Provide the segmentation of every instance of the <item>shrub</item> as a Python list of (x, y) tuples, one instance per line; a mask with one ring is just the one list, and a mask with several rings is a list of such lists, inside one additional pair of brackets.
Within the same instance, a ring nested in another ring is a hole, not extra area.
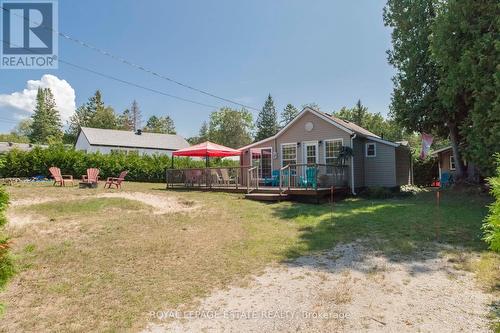
[(390, 188), (384, 187), (369, 187), (362, 190), (359, 194), (361, 195), (360, 196), (371, 199), (385, 199), (394, 197), (396, 190)]
[[(8, 280), (14, 273), (14, 267), (12, 259), (9, 253), (9, 243), (7, 238), (0, 234), (0, 291), (4, 286)], [(0, 227), (6, 223), (5, 213), (8, 203), (8, 196), (4, 188), (0, 186)]]
[(437, 158), (429, 157), (423, 160), (419, 158), (413, 159), (413, 164), (414, 184), (421, 186), (430, 186), (435, 178), (438, 176), (438, 165)]
[(491, 187), (491, 192), (495, 199), (494, 203), (489, 206), (489, 215), (487, 216), (483, 225), (483, 230), (485, 231), (485, 235), (484, 240), (488, 243), (491, 250), (498, 252), (500, 252), (500, 154), (496, 154), (495, 156), (497, 163), (497, 176), (489, 178), (488, 181)]
[[(100, 178), (118, 175), (122, 170), (128, 170), (127, 180), (161, 182), (165, 181), (165, 169), (171, 167), (171, 158), (165, 155), (151, 155), (153, 156), (116, 152), (111, 154), (87, 153), (60, 145), (56, 145), (45, 149), (37, 147), (28, 152), (17, 150), (13, 150), (0, 157), (0, 177), (30, 177), (38, 175), (48, 176), (50, 166), (56, 166), (60, 168), (62, 173), (79, 177), (85, 174), (87, 168), (96, 167), (100, 169)], [(205, 161), (186, 158), (174, 158), (174, 168), (201, 167), (205, 166)], [(216, 159), (210, 162), (212, 166), (233, 166), (237, 162), (225, 160)]]

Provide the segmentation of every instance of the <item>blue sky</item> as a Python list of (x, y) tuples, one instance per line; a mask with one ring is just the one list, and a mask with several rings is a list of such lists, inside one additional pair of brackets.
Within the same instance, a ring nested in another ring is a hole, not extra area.
[[(316, 102), (325, 112), (332, 112), (343, 106), (351, 106), (360, 98), (370, 111), (387, 114), (391, 96), (393, 70), (387, 63), (386, 50), (390, 48), (390, 30), (383, 25), (382, 12), (385, 0), (263, 1), (193, 1), (81, 1), (59, 0), (59, 26), (58, 30), (185, 83), (260, 109), (268, 93), (272, 95), (279, 111), (289, 102), (298, 107), (305, 103)], [(120, 112), (129, 106), (134, 98), (139, 103), (144, 119), (151, 115), (169, 115), (174, 119), (178, 132), (185, 136), (194, 135), (213, 109), (180, 101), (132, 87), (60, 64), (58, 70), (0, 70), (0, 97), (24, 90), (28, 80), (40, 80), (44, 74), (50, 74), (67, 81), (76, 92), (76, 106), (85, 102), (96, 89), (101, 89), (106, 103)], [(223, 106), (228, 104), (149, 75), (59, 37), (59, 57), (67, 61), (152, 88), (212, 105)], [(4, 119), (16, 120), (22, 112), (4, 103), (0, 107), (0, 131), (4, 133), (16, 125)]]

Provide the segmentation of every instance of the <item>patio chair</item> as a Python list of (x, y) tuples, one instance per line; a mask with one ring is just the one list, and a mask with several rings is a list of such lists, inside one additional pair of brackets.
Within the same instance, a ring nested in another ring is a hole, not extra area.
[[(288, 176), (290, 175), (290, 182), (291, 182), (290, 186), (292, 186), (293, 185), (295, 181), (294, 180), (296, 176), (296, 170), (294, 169), (284, 169), (282, 175), (282, 185), (285, 186), (289, 186), (288, 182), (289, 178)], [(279, 184), (279, 177), (278, 179), (278, 186)]]
[(453, 177), (451, 173), (447, 172), (442, 172), (440, 182), (440, 187), (443, 188), (450, 186), (453, 182)]
[(218, 171), (220, 171), (220, 178), (219, 182), (226, 185), (233, 184), (235, 184), (235, 179), (234, 177), (230, 177), (229, 174), (228, 169), (222, 168)]
[(71, 175), (61, 175), (61, 171), (60, 168), (56, 167), (52, 167), (48, 169), (54, 179), (54, 183), (53, 185), (59, 184), (61, 186), (66, 186), (66, 182), (71, 182), (72, 186), (74, 185), (73, 180), (73, 176)]
[(104, 186), (105, 189), (107, 185), (109, 189), (112, 185), (116, 186), (117, 190), (119, 188), (121, 188), (121, 184), (126, 176), (128, 172), (129, 171), (122, 171), (118, 177), (108, 177)]
[(91, 168), (87, 169), (87, 175), (83, 175), (82, 178), (82, 183), (84, 183), (97, 184), (99, 179), (99, 174), (100, 170), (96, 168)]
[(267, 186), (279, 186), (279, 181), (280, 171), (278, 170), (273, 170), (270, 178), (264, 178), (264, 185)]
[(317, 168), (312, 167), (308, 167), (306, 170), (306, 175), (305, 177), (301, 176), (299, 180), (299, 183), (300, 187), (304, 187), (308, 188), (309, 187), (313, 188), (317, 188), (316, 169)]

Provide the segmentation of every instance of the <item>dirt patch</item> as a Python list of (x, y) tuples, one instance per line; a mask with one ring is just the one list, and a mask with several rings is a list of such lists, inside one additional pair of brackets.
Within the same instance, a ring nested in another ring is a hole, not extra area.
[(45, 217), (39, 215), (25, 214), (20, 214), (9, 212), (6, 215), (8, 223), (7, 226), (12, 227), (20, 227), (31, 224), (47, 222), (49, 219)]
[(478, 288), (471, 273), (455, 270), (446, 257), (423, 254), (419, 259), (394, 260), (367, 250), (357, 243), (337, 247), (320, 255), (302, 257), (290, 263), (268, 268), (262, 275), (255, 277), (248, 287), (232, 287), (227, 290), (219, 290), (201, 301), (195, 312), (184, 312), (161, 309), (150, 313), (152, 323), (143, 332), (285, 332), (300, 331), (325, 332), (376, 331), (401, 332), (406, 331), (441, 332), (467, 331), (488, 332), (488, 305), (492, 297)]
[(114, 193), (105, 193), (98, 195), (98, 197), (107, 198), (122, 198), (131, 200), (135, 200), (150, 206), (154, 208), (153, 214), (159, 215), (168, 213), (186, 211), (193, 210), (195, 207), (195, 203), (190, 201), (182, 201), (172, 197), (162, 196), (138, 192), (118, 192)]
[(151, 213), (155, 215), (160, 215), (168, 213), (181, 212), (186, 212), (197, 208), (196, 204), (192, 201), (182, 200), (172, 197), (149, 194), (141, 192), (117, 192), (113, 193), (103, 193), (95, 195), (73, 196), (69, 196), (65, 198), (48, 197), (30, 198), (25, 198), (11, 201), (9, 205), (9, 209), (7, 213), (8, 227), (20, 227), (31, 224), (38, 223), (47, 222), (49, 219), (41, 215), (15, 212), (15, 208), (28, 206), (58, 201), (62, 204), (65, 202), (90, 198), (121, 198), (138, 201), (154, 208)]

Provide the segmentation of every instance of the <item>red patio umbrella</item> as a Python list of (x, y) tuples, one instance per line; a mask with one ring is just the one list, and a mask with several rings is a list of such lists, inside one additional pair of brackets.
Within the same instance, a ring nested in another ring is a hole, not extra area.
[(217, 144), (207, 141), (202, 143), (186, 148), (175, 151), (172, 155), (172, 168), (173, 166), (173, 157), (176, 156), (201, 157), (205, 157), (207, 166), (209, 157), (221, 157), (236, 156), (242, 153), (238, 150), (234, 149)]

